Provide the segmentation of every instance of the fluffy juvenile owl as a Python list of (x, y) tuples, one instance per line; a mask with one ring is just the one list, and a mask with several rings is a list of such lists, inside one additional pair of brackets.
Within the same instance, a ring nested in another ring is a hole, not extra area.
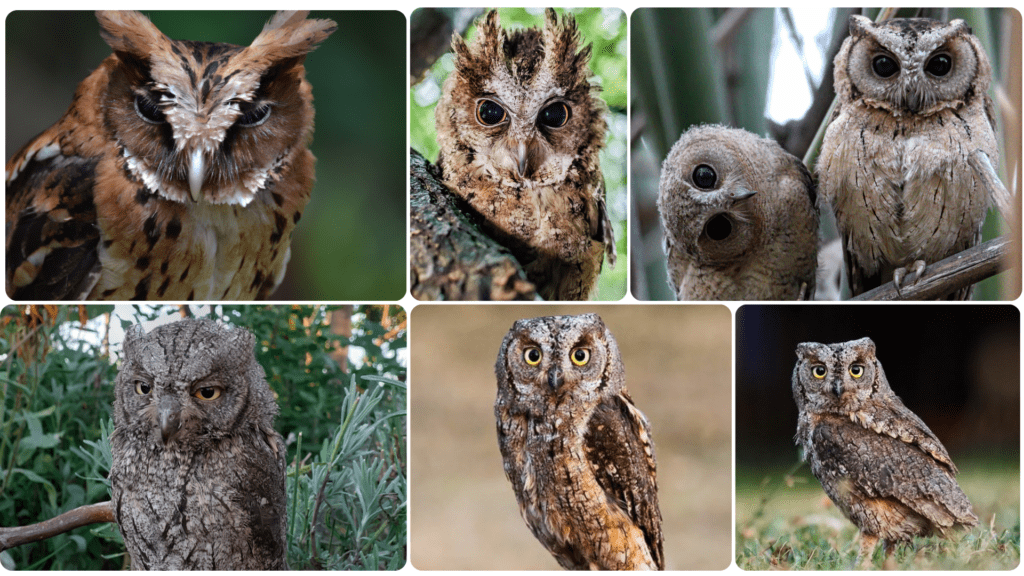
[(672, 148), (664, 162), (661, 173), (658, 206), (663, 229), (669, 280), (678, 300), (785, 300), (812, 299), (814, 293), (818, 231), (818, 213), (815, 188), (809, 173), (802, 161), (785, 151), (774, 141), (759, 137), (744, 130), (715, 125), (693, 127), (686, 131)]
[(330, 20), (305, 20), (305, 12), (279, 12), (249, 46), (170, 40), (139, 12), (97, 12), (102, 37), (115, 50), (78, 88), (65, 116), (12, 156), (6, 167), (6, 288), (12, 299), (50, 300), (55, 299), (250, 299), (267, 297), (282, 280), (290, 252), (290, 235), (309, 199), (314, 177), (314, 157), (307, 147), (313, 123), (312, 93), (303, 68), (304, 57), (337, 28)]
[(112, 466), (110, 476), (114, 514), (134, 569), (185, 570), (262, 570), (287, 569), (285, 467), (285, 444), (272, 425), (279, 408), (252, 351), (256, 339), (245, 329), (224, 327), (210, 320), (186, 319), (145, 332), (140, 326), (133, 326), (124, 337), (122, 365), (115, 382), (114, 431), (111, 437)]
[(890, 388), (870, 338), (835, 344), (803, 343), (796, 348), (797, 360), (792, 379), (793, 393), (799, 412), (795, 439), (812, 471), (830, 498), (861, 532), (860, 556), (867, 564), (879, 539), (884, 541), (886, 554), (890, 554), (895, 543), (911, 541), (913, 537), (944, 533), (956, 526), (975, 526), (978, 520), (967, 497), (955, 480), (957, 469), (943, 445), (922, 420), (906, 407)]
[(615, 339), (597, 314), (543, 317), (517, 321), (502, 342), (496, 363), (497, 395), (495, 406), (498, 438), (506, 475), (513, 487), (522, 515), (531, 531), (565, 569), (664, 570), (663, 541), (656, 480), (656, 463), (648, 420), (634, 405), (626, 389), (624, 368)]
[(447, 79), (435, 113), (443, 182), (479, 214), (487, 231), (515, 254), (544, 300), (586, 300), (594, 289), (606, 252), (610, 266), (615, 262), (615, 242), (605, 203), (605, 193), (598, 155), (604, 143), (606, 128), (605, 105), (595, 94), (598, 88), (589, 81), (590, 45), (580, 49), (580, 37), (574, 17), (545, 10), (545, 27), (511, 31), (502, 30), (496, 10), (479, 20), (476, 38), (470, 47), (458, 34), (453, 37), (455, 68)]
[[(916, 281), (926, 266), (979, 243), (990, 199), (968, 162), (969, 154), (981, 149), (996, 164), (998, 156), (992, 100), (987, 96), (992, 72), (985, 50), (962, 19), (946, 23), (924, 18), (896, 19), (875, 23), (861, 15), (850, 16), (849, 33), (834, 61), (838, 105), (825, 134), (817, 169), (820, 193), (832, 204), (841, 234), (851, 291), (854, 296), (892, 280), (899, 286), (909, 269)], [(964, 300), (970, 296), (970, 288), (953, 295)]]

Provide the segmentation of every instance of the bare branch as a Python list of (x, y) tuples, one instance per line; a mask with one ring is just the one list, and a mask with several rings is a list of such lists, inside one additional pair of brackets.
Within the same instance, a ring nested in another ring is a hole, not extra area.
[(1001, 237), (983, 243), (933, 264), (929, 264), (922, 277), (908, 285), (904, 285), (899, 293), (891, 282), (852, 298), (851, 300), (923, 300), (940, 298), (992, 276), (1009, 268), (1007, 257), (1009, 250), (1009, 239)]
[(112, 501), (106, 501), (100, 503), (79, 507), (58, 516), (42, 522), (26, 526), (0, 528), (0, 551), (6, 550), (16, 546), (44, 540), (83, 526), (99, 523), (115, 522)]

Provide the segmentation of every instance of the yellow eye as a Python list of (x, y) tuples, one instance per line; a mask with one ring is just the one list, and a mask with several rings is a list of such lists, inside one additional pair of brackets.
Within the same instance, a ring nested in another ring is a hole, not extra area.
[(823, 379), (827, 373), (827, 369), (821, 365), (817, 365), (812, 368), (812, 374), (815, 378), (819, 379)]
[(572, 351), (570, 356), (572, 363), (578, 366), (583, 366), (588, 363), (590, 358), (590, 354), (589, 350), (582, 348), (577, 348)]
[(859, 378), (863, 376), (864, 372), (864, 366), (860, 365), (852, 365), (849, 371), (850, 375), (854, 378)]
[(135, 390), (137, 394), (142, 395), (147, 395), (151, 390), (151, 385), (146, 382), (138, 379), (135, 383)]
[(532, 366), (536, 366), (540, 363), (542, 358), (542, 354), (540, 349), (536, 347), (529, 347), (524, 352), (524, 359), (528, 365)]
[(205, 400), (213, 400), (217, 398), (221, 395), (221, 389), (216, 387), (204, 387), (195, 392), (193, 395), (197, 398)]

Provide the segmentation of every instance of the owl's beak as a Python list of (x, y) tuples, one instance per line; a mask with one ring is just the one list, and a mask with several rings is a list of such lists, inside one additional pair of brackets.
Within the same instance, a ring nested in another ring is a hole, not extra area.
[(547, 379), (549, 387), (553, 390), (556, 390), (561, 387), (564, 381), (564, 376), (560, 368), (554, 367), (549, 370), (547, 374)]
[(527, 145), (526, 141), (521, 141), (518, 143), (517, 154), (517, 174), (521, 177), (525, 177), (528, 169), (529, 161), (529, 157)]
[(205, 159), (202, 148), (198, 148), (192, 151), (190, 158), (188, 174), (188, 178), (191, 198), (195, 202), (199, 201), (201, 191), (205, 178)]
[(731, 197), (734, 202), (746, 199), (751, 197), (756, 194), (756, 190), (747, 189), (741, 186), (737, 186), (731, 193)]
[(843, 391), (843, 378), (835, 378), (833, 385), (834, 391), (837, 398), (841, 398)]
[(158, 411), (158, 418), (162, 439), (165, 445), (176, 435), (180, 428), (180, 405), (173, 397), (165, 397), (160, 400)]

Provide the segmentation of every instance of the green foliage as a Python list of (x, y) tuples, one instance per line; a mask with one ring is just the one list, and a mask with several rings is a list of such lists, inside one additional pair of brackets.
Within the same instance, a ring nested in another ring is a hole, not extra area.
[[(406, 312), (397, 306), (217, 306), (210, 314), (220, 321), (246, 327), (257, 336), (256, 355), (282, 410), (274, 424), (288, 442), (288, 487), (290, 500), (289, 558), (292, 568), (389, 569), (405, 565), (406, 469), (405, 378)], [(23, 309), (8, 306), (0, 317), (0, 386), (4, 405), (0, 417), (0, 471), (4, 497), (0, 502), (0, 526), (37, 523), (79, 506), (109, 499), (109, 485), (112, 382), (117, 373), (106, 345), (112, 307), (52, 307)], [(5, 566), (26, 569), (120, 569), (126, 561), (119, 535), (113, 523), (82, 528), (36, 543), (18, 547), (0, 554)], [(124, 325), (177, 313), (177, 307), (133, 307)], [(362, 358), (349, 363), (349, 346), (362, 348)], [(76, 323), (80, 309), (95, 319), (82, 326)], [(318, 457), (307, 452), (322, 447)]]
[[(615, 234), (619, 259), (614, 269), (605, 262), (599, 279), (596, 299), (601, 300), (619, 300), (625, 295), (627, 233), (625, 217), (627, 200), (626, 195), (627, 106), (626, 89), (626, 15), (619, 9), (587, 9), (574, 8), (568, 9), (576, 18), (584, 45), (589, 43), (593, 45), (590, 67), (601, 90), (600, 96), (609, 106), (607, 143), (600, 156), (601, 168), (605, 180), (607, 205)], [(440, 97), (444, 81), (455, 66), (453, 56), (450, 51), (439, 59), (426, 74), (423, 81), (412, 87), (410, 94), (410, 142), (413, 147), (431, 161), (436, 161), (439, 152), (434, 121), (434, 109)], [(502, 26), (508, 28), (543, 26), (543, 9), (498, 8)], [(471, 40), (477, 31), (474, 25), (465, 34)]]

